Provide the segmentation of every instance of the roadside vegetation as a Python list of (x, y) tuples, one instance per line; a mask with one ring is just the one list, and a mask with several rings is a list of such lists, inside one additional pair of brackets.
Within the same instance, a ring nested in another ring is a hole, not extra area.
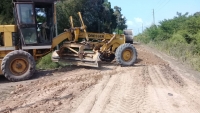
[(199, 71), (200, 71), (200, 12), (198, 12), (192, 15), (188, 15), (188, 13), (182, 14), (177, 12), (177, 16), (176, 16), (172, 19), (166, 19), (160, 22), (159, 21), (159, 25), (153, 25), (148, 28), (145, 29), (144, 32), (136, 36), (135, 37), (134, 39), (138, 41), (149, 45), (155, 47), (160, 50), (165, 52), (170, 55), (175, 57), (181, 61), (188, 64), (195, 69)]

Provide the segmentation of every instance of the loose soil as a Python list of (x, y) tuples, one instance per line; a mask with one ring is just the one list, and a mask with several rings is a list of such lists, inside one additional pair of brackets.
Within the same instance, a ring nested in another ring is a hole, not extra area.
[(137, 44), (136, 47), (138, 54), (138, 59), (136, 65), (129, 67), (122, 67), (114, 62), (110, 63), (103, 63), (101, 69), (87, 67), (75, 66), (68, 66), (64, 68), (56, 70), (44, 71), (41, 70), (35, 73), (35, 77), (30, 80), (19, 82), (9, 82), (3, 77), (0, 78), (0, 113), (200, 113), (200, 86), (199, 81), (200, 73), (187, 68), (183, 68), (183, 65), (176, 60), (151, 48)]

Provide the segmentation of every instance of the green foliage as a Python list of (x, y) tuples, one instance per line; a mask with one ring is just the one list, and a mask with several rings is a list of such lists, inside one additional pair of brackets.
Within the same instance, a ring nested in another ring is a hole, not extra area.
[(51, 57), (52, 54), (49, 54), (45, 56), (40, 59), (37, 63), (36, 68), (39, 69), (52, 69), (59, 68), (60, 64), (55, 62), (52, 62)]
[[(147, 43), (151, 46), (155, 47), (160, 50), (168, 54), (177, 58), (178, 60), (183, 62), (189, 65), (195, 69), (199, 71), (200, 71), (200, 56), (199, 56), (200, 54), (198, 54), (195, 52), (196, 47), (192, 44), (182, 43), (178, 43), (174, 44), (173, 40), (170, 39), (168, 40), (157, 42), (153, 42)], [(180, 36), (179, 34), (178, 38)]]
[(197, 34), (198, 31), (200, 31), (200, 16), (190, 16), (188, 20), (186, 22), (186, 27), (187, 25), (186, 29), (187, 29), (189, 33), (193, 34)]
[(138, 41), (142, 42), (146, 44), (150, 42), (151, 41), (148, 35), (143, 34), (139, 34), (139, 35), (134, 37), (135, 42), (136, 41)]
[(198, 12), (193, 15), (188, 15), (188, 13), (182, 14), (177, 12), (177, 16), (176, 16), (172, 19), (166, 19), (160, 22), (160, 25), (153, 25), (146, 29), (145, 29), (143, 33), (136, 36), (135, 40), (148, 44), (146, 43), (153, 45), (163, 51), (164, 51), (170, 55), (174, 56), (180, 60), (189, 64), (196, 69), (200, 71), (200, 12)]
[(0, 5), (0, 24), (13, 24), (14, 23), (13, 12), (12, 4), (12, 0), (1, 0)]
[(194, 48), (193, 52), (194, 50), (194, 54), (200, 55), (200, 32), (198, 32), (198, 33), (194, 35), (194, 39), (195, 38), (191, 44), (195, 46), (195, 50)]
[[(122, 15), (124, 14), (121, 14), (121, 9), (122, 11), (121, 7), (115, 6), (114, 9), (115, 9), (114, 14), (116, 17), (117, 27), (116, 31), (117, 29), (117, 31), (122, 30), (126, 28), (127, 28), (126, 22), (126, 18)], [(118, 31), (117, 34), (120, 34)]]
[[(79, 27), (80, 25), (79, 16), (78, 18), (77, 12), (81, 12), (85, 25), (87, 25), (87, 31), (92, 32), (101, 32), (112, 33), (117, 26), (118, 24), (119, 26), (117, 19), (119, 16), (120, 13), (121, 17), (122, 15), (120, 11), (118, 15), (117, 13), (116, 15), (116, 10), (114, 11), (115, 10), (111, 8), (111, 3), (106, 0), (68, 0), (61, 2), (57, 2), (57, 9), (58, 25), (58, 29), (59, 33), (63, 32), (63, 29), (70, 28), (71, 26), (69, 21), (68, 21), (70, 16), (74, 17), (73, 18), (74, 25), (75, 27)], [(125, 24), (126, 22), (125, 18), (123, 19), (121, 19), (120, 24), (120, 30), (124, 29), (126, 25)]]
[(147, 35), (148, 37), (149, 35), (150, 40), (155, 40), (158, 35), (159, 35), (159, 31), (156, 25), (152, 25), (149, 29), (148, 27), (146, 31), (145, 31)]
[(183, 44), (187, 44), (187, 42), (183, 36), (179, 34), (175, 34), (172, 36), (173, 37), (169, 39), (172, 44), (174, 45), (181, 44), (179, 43)]

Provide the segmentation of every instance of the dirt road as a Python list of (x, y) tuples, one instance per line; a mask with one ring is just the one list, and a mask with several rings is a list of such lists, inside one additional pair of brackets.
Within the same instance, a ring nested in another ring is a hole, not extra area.
[(1, 93), (0, 110), (1, 113), (71, 113), (200, 113), (200, 84), (199, 80), (200, 74), (189, 69), (174, 59), (166, 55), (160, 53), (152, 49), (139, 45), (135, 45), (138, 52), (138, 59), (136, 65), (131, 67), (121, 67), (114, 63), (110, 64), (104, 64), (101, 69), (70, 66), (56, 71), (44, 72), (36, 72), (37, 77), (28, 81), (13, 83), (7, 82), (5, 79), (0, 81), (0, 95)]

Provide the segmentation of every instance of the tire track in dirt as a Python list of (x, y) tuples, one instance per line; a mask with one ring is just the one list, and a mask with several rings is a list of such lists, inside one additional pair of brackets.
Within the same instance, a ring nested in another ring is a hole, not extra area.
[[(116, 85), (116, 81), (119, 81), (119, 77), (122, 76), (122, 72), (121, 72), (122, 70), (117, 69), (113, 71), (103, 72), (101, 72), (105, 74), (104, 75), (110, 76), (109, 80), (108, 80), (105, 78), (102, 80), (105, 80), (106, 79), (106, 80), (107, 82), (102, 85), (104, 86), (100, 88), (96, 88), (96, 86), (88, 95), (83, 101), (80, 105), (75, 112), (76, 113), (88, 113), (89, 110), (92, 113), (99, 113), (103, 110), (104, 110), (105, 107), (109, 101), (110, 95), (110, 94), (115, 87), (114, 86)], [(96, 85), (99, 86), (99, 85), (100, 84)]]
[[(162, 72), (162, 75), (166, 75), (164, 76), (167, 80), (168, 78), (169, 84), (172, 88), (173, 86), (173, 88), (175, 92), (180, 94), (184, 96), (185, 99), (187, 99), (187, 103), (189, 103), (194, 104), (192, 105), (197, 107), (192, 109), (194, 110), (199, 107), (200, 105), (200, 95), (196, 95), (199, 93), (200, 89), (199, 85), (195, 82), (190, 80), (183, 76), (180, 76), (180, 73), (177, 72), (172, 69), (169, 66), (166, 68), (167, 67), (161, 68)], [(164, 70), (169, 69), (167, 72)], [(196, 111), (192, 111), (194, 112)]]
[(107, 77), (103, 78), (103, 81), (102, 81), (93, 88), (92, 90), (81, 103), (76, 110), (75, 113), (89, 113), (91, 110), (96, 101), (96, 99), (99, 93), (101, 93), (104, 88), (105, 88), (105, 84), (107, 84), (110, 78), (109, 76), (105, 76)]
[[(149, 74), (151, 78), (152, 82), (152, 85), (154, 90), (149, 90), (151, 91), (150, 94), (157, 94), (155, 95), (150, 95), (152, 96), (156, 96), (152, 98), (158, 98), (160, 99), (156, 101), (161, 101), (159, 107), (161, 108), (162, 112), (169, 112), (174, 111), (173, 107), (171, 107), (168, 96), (168, 94), (167, 96), (168, 92), (166, 92), (166, 88), (167, 88), (164, 84), (162, 80), (160, 79), (159, 75), (155, 69), (154, 67), (149, 67)], [(154, 102), (157, 103), (159, 102)]]
[(9, 98), (0, 101), (0, 112), (7, 113), (78, 113), (158, 113), (196, 113), (200, 113), (200, 85), (190, 79), (185, 78), (184, 73), (179, 73), (176, 69), (171, 67), (168, 63), (164, 61), (159, 57), (151, 53), (151, 51), (145, 49), (138, 45), (135, 46), (138, 51), (138, 61), (135, 66), (127, 67), (121, 67), (115, 64), (105, 64), (101, 69), (80, 67), (72, 68), (67, 71), (63, 69), (58, 73), (54, 73), (50, 76), (40, 78), (32, 82), (26, 86), (22, 85), (18, 85)]
[[(160, 99), (156, 101), (161, 101), (160, 106), (161, 109), (162, 107), (163, 112), (178, 113), (176, 112), (185, 113), (190, 113), (188, 112), (196, 113), (196, 111), (194, 107), (196, 105), (190, 106), (190, 104), (195, 104), (193, 103), (195, 102), (191, 103), (187, 100), (189, 99), (184, 97), (183, 93), (180, 93), (179, 89), (180, 90), (183, 86), (181, 85), (186, 83), (184, 82), (177, 82), (177, 77), (178, 78), (181, 76), (177, 75), (176, 74), (176, 78), (172, 76), (174, 76), (175, 75), (170, 75), (170, 73), (166, 73), (164, 72), (169, 71), (168, 68), (164, 68), (167, 70), (164, 70), (158, 66), (152, 66), (154, 67), (150, 67), (149, 71), (153, 81), (153, 86), (154, 92), (155, 90), (154, 94), (158, 94), (157, 95), (157, 98)], [(165, 76), (170, 76), (167, 78), (163, 76)], [(174, 88), (177, 87), (178, 89), (178, 90)], [(152, 92), (153, 90), (148, 90)], [(178, 79), (178, 80), (182, 80), (183, 79)], [(155, 103), (159, 103), (157, 102), (152, 102)], [(152, 97), (152, 98), (156, 98), (156, 97)], [(166, 75), (162, 74), (165, 73)], [(168, 84), (165, 83), (169, 82), (168, 83)], [(156, 95), (151, 95), (154, 96)], [(157, 104), (156, 106), (158, 106)], [(155, 76), (152, 76), (153, 75)]]
[[(112, 92), (115, 94), (109, 94), (111, 95), (110, 102), (107, 106), (109, 107), (106, 107), (105, 112), (110, 112), (110, 113), (123, 111), (126, 112), (130, 110), (131, 109), (126, 109), (130, 107), (126, 106), (129, 104), (129, 105), (132, 104), (132, 99), (135, 97), (133, 96), (130, 97), (129, 95), (133, 93), (129, 91), (131, 91), (130, 89), (132, 86), (132, 78), (130, 78), (130, 72), (124, 72), (126, 73), (122, 73), (124, 74), (120, 76), (119, 84), (116, 83), (116, 87), (114, 91)], [(111, 96), (114, 95), (116, 96)], [(112, 108), (114, 109), (111, 109)]]
[[(69, 75), (70, 76), (62, 75), (61, 75), (59, 79), (57, 76), (56, 80), (53, 76), (51, 79), (45, 79), (39, 80), (30, 84), (29, 86), (23, 86), (15, 91), (12, 97), (7, 100), (7, 102), (3, 103), (5, 105), (0, 107), (0, 111), (11, 111), (15, 110), (17, 112), (23, 113), (23, 110), (25, 113), (30, 110), (30, 112), (40, 112), (37, 110), (47, 109), (43, 111), (51, 112), (55, 108), (53, 104), (54, 103), (58, 101), (59, 103), (64, 98), (68, 99), (69, 97), (73, 99), (73, 95), (76, 95), (76, 93), (80, 93), (81, 90), (84, 90), (89, 87), (97, 83), (97, 81), (101, 79), (102, 76), (99, 70), (84, 70), (84, 72), (80, 74), (79, 72), (68, 73)], [(48, 106), (52, 106), (52, 110), (48, 108)], [(42, 106), (37, 106), (41, 104), (45, 104)], [(12, 100), (12, 104), (7, 104), (11, 102)], [(33, 86), (33, 88), (29, 87)], [(66, 102), (61, 102), (64, 103)]]
[(90, 112), (91, 113), (101, 113), (105, 108), (107, 103), (109, 102), (110, 94), (113, 88), (116, 83), (116, 82), (122, 74), (120, 73), (116, 73), (118, 74), (113, 75), (109, 81), (106, 85), (104, 89), (103, 90), (96, 99), (96, 102), (95, 102), (93, 107)]
[[(172, 81), (170, 85), (172, 88), (173, 86), (174, 91), (178, 94), (180, 95), (176, 97), (176, 101), (173, 105), (177, 107), (181, 107), (180, 108), (184, 106), (183, 110), (187, 108), (188, 112), (199, 113), (200, 111), (199, 109), (200, 105), (200, 95), (198, 95), (200, 92), (199, 92), (200, 87), (196, 82), (192, 81), (189, 79), (185, 78), (185, 76), (181, 76), (181, 79), (180, 78), (176, 79), (178, 78), (176, 77), (180, 77), (180, 74), (178, 74), (174, 70), (170, 72), (176, 73), (175, 77), (173, 76), (171, 76), (173, 80), (174, 78), (174, 84), (172, 84)], [(182, 81), (184, 81), (184, 87), (182, 87)], [(166, 73), (168, 77), (169, 75), (170, 77), (170, 73)], [(179, 80), (182, 80), (181, 83)], [(180, 85), (177, 85), (178, 83)], [(174, 85), (175, 83), (176, 85)], [(187, 112), (186, 110), (185, 112)]]
[[(139, 67), (134, 69), (133, 68), (129, 68), (121, 77), (119, 83), (116, 84), (116, 87), (110, 95), (111, 95), (110, 101), (104, 111), (106, 113), (116, 113), (121, 112), (128, 113), (135, 112), (139, 112), (146, 108), (146, 100), (145, 94), (146, 96), (145, 86), (140, 84), (144, 84), (142, 82), (142, 78), (138, 76), (142, 73), (143, 67)], [(144, 87), (139, 87), (142, 86)]]

